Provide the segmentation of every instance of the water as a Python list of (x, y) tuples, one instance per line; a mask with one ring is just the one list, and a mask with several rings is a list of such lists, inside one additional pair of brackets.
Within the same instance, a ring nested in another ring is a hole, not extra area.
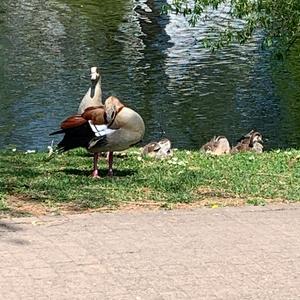
[(48, 133), (56, 129), (64, 118), (76, 112), (79, 103), (89, 86), (89, 70), (91, 66), (100, 66), (104, 97), (114, 94), (143, 116), (146, 126), (145, 142), (161, 137), (163, 130), (177, 148), (197, 148), (214, 135), (226, 135), (232, 143), (243, 134), (255, 127), (267, 138), (266, 149), (300, 147), (300, 44), (296, 46), (287, 60), (283, 62), (273, 61), (268, 54), (257, 50), (257, 40), (245, 46), (235, 46), (214, 54), (201, 47), (199, 41), (207, 35), (209, 24), (203, 24), (191, 29), (181, 16), (160, 16), (160, 6), (165, 1), (145, 0), (83, 0), (79, 1), (63, 0), (6, 0), (0, 10), (0, 148), (8, 148), (45, 150), (51, 142)]

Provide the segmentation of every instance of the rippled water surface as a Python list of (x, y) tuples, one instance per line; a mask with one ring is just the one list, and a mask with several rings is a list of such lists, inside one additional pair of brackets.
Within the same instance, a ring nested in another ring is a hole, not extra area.
[(104, 97), (114, 94), (143, 116), (147, 129), (144, 142), (160, 137), (163, 131), (173, 141), (173, 145), (180, 148), (197, 148), (214, 135), (226, 135), (232, 143), (243, 134), (255, 127), (267, 138), (266, 147), (300, 147), (300, 45), (296, 45), (288, 59), (284, 62), (272, 61), (267, 53), (260, 52), (255, 41), (244, 47), (238, 46), (213, 54), (201, 47), (199, 41), (206, 37), (208, 24), (200, 24), (195, 28), (190, 28), (181, 16), (160, 16), (160, 8), (164, 1), (147, 0), (91, 0), (87, 1), (55, 0), (8, 0), (0, 7), (0, 148), (36, 149), (43, 150), (52, 142), (48, 133), (57, 128), (60, 121), (76, 111), (79, 103), (89, 86), (89, 70), (91, 66), (99, 66), (102, 74), (102, 85)]

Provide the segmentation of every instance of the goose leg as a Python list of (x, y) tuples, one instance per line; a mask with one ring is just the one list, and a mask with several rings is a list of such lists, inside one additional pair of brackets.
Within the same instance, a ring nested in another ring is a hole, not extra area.
[(112, 167), (113, 161), (113, 152), (108, 152), (108, 163), (109, 167), (108, 172), (108, 176), (112, 177), (113, 175), (113, 171)]
[(99, 153), (94, 153), (93, 164), (93, 168), (92, 177), (95, 178), (99, 178), (98, 171), (98, 161)]

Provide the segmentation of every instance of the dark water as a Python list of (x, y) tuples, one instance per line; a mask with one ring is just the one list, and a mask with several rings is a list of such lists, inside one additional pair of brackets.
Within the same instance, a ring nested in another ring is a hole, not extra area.
[(43, 150), (52, 142), (48, 133), (57, 128), (60, 121), (77, 110), (78, 105), (89, 85), (89, 70), (91, 66), (100, 66), (102, 73), (103, 96), (115, 95), (142, 115), (146, 124), (145, 142), (160, 137), (163, 130), (177, 148), (197, 148), (214, 135), (225, 135), (233, 142), (243, 134), (255, 127), (267, 138), (266, 148), (277, 148), (300, 147), (300, 45), (296, 45), (288, 59), (284, 62), (272, 61), (267, 53), (259, 51), (255, 41), (246, 46), (236, 46), (214, 54), (200, 47), (199, 41), (207, 35), (209, 25), (201, 24), (195, 28), (189, 28), (183, 18), (175, 16), (160, 16), (160, 6), (165, 1), (145, 0), (79, 0), (75, 1), (67, 0), (6, 0), (0, 8), (0, 148), (36, 149)]

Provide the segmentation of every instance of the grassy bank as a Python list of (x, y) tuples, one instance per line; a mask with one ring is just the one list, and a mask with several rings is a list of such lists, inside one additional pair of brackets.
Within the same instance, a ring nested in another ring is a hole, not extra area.
[[(267, 202), (278, 201), (300, 201), (300, 151), (276, 151), (257, 155), (249, 153), (216, 157), (207, 156), (199, 152), (177, 151), (171, 159), (163, 161), (157, 161), (150, 159), (140, 159), (138, 149), (133, 149), (124, 156), (115, 157), (115, 178), (92, 179), (90, 176), (92, 164), (92, 159), (83, 149), (63, 154), (46, 163), (47, 153), (26, 153), (8, 151), (0, 153), (0, 212), (12, 214), (16, 212), (42, 210), (57, 212), (64, 210), (76, 210), (102, 208), (115, 208), (126, 205), (152, 205), (171, 209), (179, 203), (194, 203), (214, 207), (218, 206), (247, 204), (262, 205)], [(103, 157), (99, 165), (101, 175), (106, 177), (107, 167), (106, 162)]]

